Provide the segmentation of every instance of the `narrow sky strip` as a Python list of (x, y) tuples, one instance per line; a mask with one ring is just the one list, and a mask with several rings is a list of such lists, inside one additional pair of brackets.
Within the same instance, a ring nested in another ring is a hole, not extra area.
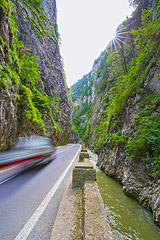
[(95, 59), (99, 57), (102, 51), (104, 51), (110, 41), (114, 38), (116, 29), (121, 22), (125, 20), (127, 16), (129, 17), (133, 11), (133, 7), (129, 7), (129, 3), (128, 0), (66, 0), (68, 1), (60, 0), (56, 0), (57, 6), (58, 27), (61, 39), (61, 53), (64, 63), (64, 69), (66, 74), (66, 78), (68, 86), (70, 87), (77, 81), (83, 77), (83, 75), (88, 74), (91, 70)]

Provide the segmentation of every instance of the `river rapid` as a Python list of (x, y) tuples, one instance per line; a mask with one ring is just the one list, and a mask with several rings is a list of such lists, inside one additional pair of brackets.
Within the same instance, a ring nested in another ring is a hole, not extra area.
[(144, 208), (135, 200), (129, 197), (124, 194), (122, 186), (115, 180), (105, 175), (96, 165), (97, 160), (98, 156), (89, 150), (87, 150), (90, 156), (90, 160), (96, 169), (97, 183), (99, 187), (100, 192), (103, 199), (108, 216), (112, 230), (116, 240), (160, 240), (160, 230), (153, 221), (152, 213), (148, 210)]

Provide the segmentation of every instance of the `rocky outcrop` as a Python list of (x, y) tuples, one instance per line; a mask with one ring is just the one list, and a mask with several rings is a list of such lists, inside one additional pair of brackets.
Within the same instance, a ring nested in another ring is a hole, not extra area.
[[(160, 126), (159, 122), (160, 112), (160, 78), (159, 47), (158, 32), (155, 26), (159, 26), (158, 9), (156, 1), (149, 1), (144, 4), (137, 3), (137, 8), (132, 18), (121, 24), (117, 29), (117, 38), (111, 42), (99, 59), (96, 60), (91, 72), (85, 77), (72, 86), (71, 91), (72, 97), (75, 107), (73, 122), (74, 122), (81, 136), (87, 147), (99, 154), (98, 165), (107, 175), (114, 178), (123, 185), (124, 192), (128, 195), (136, 199), (145, 207), (152, 211), (154, 220), (159, 227), (160, 225), (160, 182), (159, 178), (160, 160), (159, 156)], [(148, 8), (151, 7), (150, 18), (146, 15), (145, 25), (144, 22), (144, 12), (141, 16), (142, 7)], [(152, 24), (153, 34), (144, 36), (144, 29), (148, 32)], [(125, 34), (127, 26), (129, 35), (121, 38), (122, 30), (125, 29)], [(124, 45), (129, 46), (124, 52)], [(91, 105), (88, 111), (89, 100)], [(131, 28), (133, 31), (133, 36), (131, 36)], [(131, 40), (129, 44), (127, 38)], [(142, 32), (140, 36), (140, 28)], [(151, 51), (151, 44), (153, 47)]]
[[(99, 157), (97, 165), (109, 176), (114, 178), (123, 185), (123, 189), (126, 195), (136, 199), (144, 207), (152, 211), (153, 213), (153, 218), (156, 224), (160, 227), (160, 182), (159, 178), (155, 176), (154, 171), (153, 165), (149, 161), (144, 163), (142, 160), (133, 157), (127, 158), (124, 145), (118, 146), (109, 151), (110, 145), (106, 144), (101, 152), (99, 152)], [(136, 95), (128, 100), (127, 105), (119, 121), (119, 126), (122, 130), (123, 134), (133, 131), (132, 126), (133, 121), (134, 123), (134, 116), (136, 115), (142, 101), (145, 97), (152, 93), (158, 93), (159, 89), (160, 77), (159, 73), (160, 67), (159, 57), (157, 63), (155, 67), (151, 69), (146, 80), (144, 84), (144, 91)], [(154, 113), (158, 112), (159, 114), (160, 108), (158, 103)], [(113, 129), (111, 127), (110, 132), (111, 133)], [(152, 78), (151, 77), (154, 71), (154, 74)]]
[[(7, 146), (10, 146), (14, 140), (15, 134), (16, 136), (17, 126), (17, 101), (15, 95), (18, 91), (18, 87), (15, 83), (13, 85), (7, 88), (2, 88), (0, 91), (0, 150), (5, 150)], [(7, 42), (5, 43), (9, 45), (8, 46), (12, 47), (12, 35), (10, 30), (9, 17), (8, 13), (5, 13), (1, 7), (0, 8), (0, 35), (2, 39), (0, 39), (0, 45), (3, 46), (3, 42)], [(4, 46), (4, 49), (0, 48), (0, 66), (4, 67), (9, 64), (8, 52), (8, 48)]]
[(137, 200), (144, 207), (152, 211), (154, 220), (157, 225), (160, 226), (160, 181), (156, 178), (151, 176), (151, 170), (149, 165), (147, 166), (143, 162), (136, 159), (131, 158), (127, 160), (125, 155), (122, 150), (118, 148), (109, 153), (108, 154), (107, 147), (104, 147), (98, 160), (97, 165), (109, 176), (116, 179), (120, 183), (123, 185), (123, 189), (125, 194)]
[[(101, 170), (102, 170), (109, 176), (116, 179), (119, 183), (123, 185), (123, 189), (125, 194), (137, 200), (144, 207), (152, 211), (153, 213), (153, 218), (156, 224), (160, 227), (160, 182), (159, 177), (155, 175), (155, 171), (153, 161), (152, 164), (148, 157), (148, 161), (144, 163), (141, 159), (130, 157), (129, 159), (126, 153), (125, 143), (118, 145), (112, 142), (112, 148), (110, 140), (100, 149), (94, 148), (95, 134), (95, 130), (100, 124), (104, 117), (104, 114), (107, 110), (106, 106), (109, 101), (109, 93), (105, 91), (98, 94), (99, 85), (101, 78), (101, 77), (95, 79), (92, 90), (91, 100), (93, 105), (92, 116), (89, 120), (91, 121), (89, 137), (89, 141), (85, 144), (99, 155), (97, 164)], [(133, 125), (135, 121), (134, 116), (142, 110), (141, 107), (142, 101), (150, 95), (155, 95), (160, 94), (160, 65), (159, 56), (158, 56), (156, 65), (152, 66), (144, 82), (143, 87), (139, 93), (135, 93), (132, 97), (128, 98), (126, 106), (123, 110), (122, 114), (117, 124), (116, 130), (112, 120), (109, 126), (109, 130), (108, 135), (109, 135), (120, 130), (123, 136), (129, 134), (128, 139), (132, 134), (136, 136), (136, 123), (134, 128)], [(75, 105), (79, 105), (82, 106), (83, 100), (85, 97), (80, 96), (75, 100)], [(159, 101), (153, 109), (152, 116), (160, 111)], [(97, 69), (95, 68), (99, 65), (95, 65), (93, 68), (93, 72), (91, 71), (92, 76), (94, 79), (94, 73)], [(105, 102), (101, 103), (105, 97)], [(154, 101), (150, 104), (154, 105)], [(88, 83), (83, 83), (84, 86)], [(76, 111), (79, 112), (79, 109)]]
[[(43, 0), (42, 5), (43, 11), (39, 14), (47, 18), (46, 23), (42, 21), (44, 29), (42, 27), (40, 32), (38, 33), (35, 32), (35, 26), (33, 27), (28, 20), (28, 15), (30, 18), (34, 18), (32, 10), (28, 7), (21, 1), (20, 5), (18, 1), (18, 10), (20, 14), (20, 19), (17, 19), (19, 32), (19, 40), (21, 40), (24, 46), (21, 50), (21, 54), (24, 53), (28, 53), (32, 55), (36, 55), (41, 74), (41, 91), (46, 93), (50, 97), (56, 97), (59, 102), (59, 106), (61, 113), (57, 116), (58, 120), (58, 124), (61, 129), (61, 134), (56, 134), (53, 129), (53, 124), (50, 118), (46, 116), (44, 120), (45, 123), (47, 136), (51, 137), (55, 145), (61, 145), (66, 144), (69, 138), (70, 128), (70, 110), (71, 112), (70, 100), (67, 96), (67, 91), (64, 80), (58, 41), (58, 37), (57, 16), (56, 0)], [(44, 33), (46, 29), (49, 33)]]
[[(22, 41), (23, 46), (20, 50), (20, 57), (24, 54), (31, 56), (35, 55), (37, 60), (40, 71), (40, 81), (36, 83), (38, 90), (46, 96), (57, 99), (59, 111), (55, 115), (56, 121), (61, 130), (61, 132), (56, 133), (53, 122), (50, 116), (44, 115), (43, 119), (47, 136), (51, 138), (55, 145), (67, 144), (69, 138), (71, 125), (70, 122), (70, 115), (71, 107), (70, 98), (68, 94), (63, 72), (63, 70), (59, 48), (59, 36), (57, 24), (57, 15), (56, 0), (43, 0), (42, 3), (37, 1), (29, 2), (21, 0), (18, 1), (12, 0), (13, 4), (13, 15), (17, 23), (18, 27), (17, 37), (19, 41)], [(28, 119), (22, 119), (17, 116), (17, 104), (18, 100), (15, 96), (19, 93), (19, 84), (11, 85), (7, 88), (2, 87), (0, 91), (1, 96), (0, 103), (0, 121), (1, 126), (0, 135), (1, 142), (0, 143), (0, 150), (4, 150), (10, 147), (10, 146), (17, 137), (26, 135), (35, 134), (45, 134)], [(1, 36), (8, 44), (11, 48), (12, 42), (12, 36), (10, 33), (9, 18), (9, 14), (5, 13), (1, 8), (0, 31)], [(4, 51), (5, 55), (1, 53), (0, 64), (4, 66), (11, 63), (7, 63), (7, 52)]]

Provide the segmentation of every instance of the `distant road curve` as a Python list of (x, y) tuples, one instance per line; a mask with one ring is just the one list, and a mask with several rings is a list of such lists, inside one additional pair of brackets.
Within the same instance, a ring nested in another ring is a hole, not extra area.
[(7, 240), (20, 240), (18, 239), (25, 240), (42, 239), (49, 240), (53, 225), (58, 209), (65, 187), (66, 182), (70, 174), (77, 159), (78, 155), (80, 151), (81, 145), (77, 144), (72, 144), (65, 146), (57, 148), (56, 156), (55, 160), (43, 167), (38, 166), (22, 173), (7, 181), (0, 185), (0, 227), (1, 225), (0, 234), (0, 239)]

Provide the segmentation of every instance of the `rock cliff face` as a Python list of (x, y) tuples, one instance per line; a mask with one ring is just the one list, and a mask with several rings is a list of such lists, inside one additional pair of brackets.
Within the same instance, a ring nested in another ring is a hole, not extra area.
[[(110, 151), (107, 150), (110, 148), (110, 144), (106, 144), (103, 149), (99, 154), (98, 165), (107, 175), (114, 178), (123, 185), (123, 189), (126, 195), (134, 198), (140, 202), (143, 206), (147, 208), (153, 212), (153, 218), (156, 224), (160, 227), (160, 181), (158, 177), (154, 176), (154, 169), (152, 165), (149, 161), (147, 163), (140, 160), (141, 159), (131, 157), (127, 159), (125, 149), (123, 144), (120, 146), (115, 147)], [(159, 92), (160, 76), (160, 62), (158, 57), (157, 63), (155, 67), (151, 69), (148, 75), (144, 84), (144, 89), (141, 93), (137, 94), (133, 97), (128, 99), (127, 105), (119, 122), (119, 127), (121, 128), (124, 135), (128, 132), (133, 132), (132, 125), (135, 120), (134, 117), (140, 109), (141, 104), (143, 99), (151, 94), (156, 94)], [(160, 107), (158, 103), (153, 114), (160, 113)], [(110, 135), (114, 129), (111, 128), (110, 127)], [(154, 75), (151, 79), (151, 76), (154, 71)]]
[[(97, 97), (97, 84), (98, 84), (96, 80), (96, 71), (100, 64), (101, 56), (96, 61), (95, 59), (92, 69), (88, 74), (84, 75), (82, 79), (81, 79), (71, 87), (71, 93), (73, 105), (73, 116), (74, 116), (73, 120), (72, 125), (76, 127), (79, 134), (80, 139), (82, 140), (84, 132), (87, 130), (87, 124), (90, 120), (92, 109), (96, 101)], [(103, 52), (102, 55), (103, 57)]]
[[(17, 100), (14, 94), (17, 94), (18, 90), (18, 86), (15, 84), (12, 85), (7, 88), (2, 88), (0, 91), (0, 150), (5, 150), (8, 145), (9, 147), (12, 143), (16, 134), (17, 128), (17, 115), (16, 117), (17, 111)], [(9, 15), (3, 11), (2, 7), (0, 7), (0, 32), (1, 36), (0, 43), (1, 47), (3, 45), (2, 38), (11, 48), (12, 46), (12, 37), (10, 29), (9, 19)], [(0, 49), (0, 66), (4, 67), (9, 64), (8, 54), (8, 50), (5, 46), (4, 50)]]
[[(148, 160), (147, 164), (136, 158), (127, 158), (125, 145), (114, 146), (112, 150), (109, 151), (110, 147), (111, 147), (109, 142), (102, 149), (97, 152), (99, 156), (97, 165), (109, 176), (116, 179), (120, 183), (123, 185), (123, 189), (126, 195), (136, 199), (144, 207), (152, 211), (153, 213), (153, 218), (156, 224), (160, 227), (160, 181), (158, 177), (154, 176), (154, 169), (152, 165)], [(135, 122), (134, 117), (140, 109), (141, 104), (143, 99), (151, 94), (159, 94), (160, 74), (160, 62), (158, 57), (157, 63), (155, 67), (151, 69), (144, 83), (144, 89), (141, 93), (137, 94), (133, 97), (128, 99), (126, 108), (125, 108), (121, 117), (119, 120), (118, 125), (124, 135), (128, 132), (134, 132), (132, 125)], [(90, 143), (89, 147), (94, 150), (93, 143), (95, 139), (95, 132), (93, 131), (95, 127), (99, 125), (102, 118), (101, 113), (105, 112), (105, 107), (101, 105), (102, 96), (98, 96), (96, 91), (94, 89), (94, 108), (91, 122), (91, 126)], [(155, 109), (154, 114), (160, 112), (160, 107), (158, 103)], [(113, 134), (112, 133), (114, 129), (111, 123), (110, 125), (109, 134)], [(98, 90), (99, 81), (98, 78), (95, 84)], [(151, 75), (153, 76), (151, 79)]]
[[(71, 106), (70, 99), (65, 81), (59, 48), (59, 36), (57, 24), (57, 17), (56, 0), (49, 0), (37, 1), (39, 0), (27, 1), (19, 0), (17, 1), (13, 0), (13, 15), (18, 27), (17, 37), (20, 42), (21, 40), (23, 45), (19, 50), (19, 57), (21, 58), (24, 54), (28, 56), (36, 56), (40, 72), (40, 80), (35, 84), (38, 91), (49, 98), (56, 98), (58, 102), (57, 106), (60, 110), (55, 114), (54, 119), (58, 125), (62, 133), (55, 131), (54, 124), (50, 115), (42, 114), (43, 121), (45, 125), (45, 131), (47, 136), (52, 138), (55, 145), (66, 144), (69, 138), (71, 125), (70, 122), (70, 116)], [(0, 138), (1, 140), (0, 145), (0, 149), (3, 150), (9, 147), (18, 136), (22, 136), (30, 134), (37, 134), (44, 135), (43, 131), (28, 119), (17, 116), (17, 104), (18, 100), (15, 96), (19, 93), (20, 84), (13, 84), (13, 82), (7, 87), (2, 87), (0, 91), (1, 97), (1, 113), (0, 117), (1, 123)], [(5, 12), (1, 7), (0, 32), (2, 39), (8, 43), (11, 48), (12, 46), (12, 36), (10, 33), (9, 13)], [(0, 60), (0, 64), (5, 67), (5, 65), (12, 65), (8, 60), (7, 64), (7, 52), (4, 51)], [(17, 73), (18, 75), (18, 68)]]
[(72, 99), (75, 105), (73, 121), (87, 147), (98, 153), (98, 166), (109, 176), (114, 178), (123, 185), (123, 189), (126, 194), (136, 199), (145, 207), (149, 209), (153, 212), (153, 218), (156, 224), (160, 227), (160, 127), (160, 69), (159, 52), (160, 48), (159, 41), (159, 30), (160, 26), (159, 15), (159, 6), (158, 1), (135, 1), (131, 3), (135, 3), (136, 9), (130, 18), (128, 18), (117, 27), (116, 37), (110, 43), (106, 49), (96, 61), (92, 70), (87, 77), (84, 77), (71, 87)]

